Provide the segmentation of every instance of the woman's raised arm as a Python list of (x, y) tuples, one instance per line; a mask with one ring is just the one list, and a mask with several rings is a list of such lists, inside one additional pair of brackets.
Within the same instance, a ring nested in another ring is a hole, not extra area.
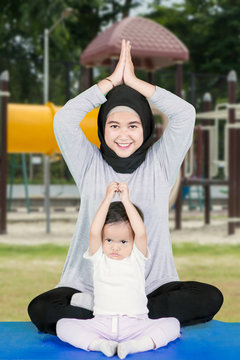
[(98, 89), (97, 85), (95, 85), (74, 98), (68, 101), (56, 114), (54, 118), (54, 130), (55, 136), (62, 154), (71, 173), (77, 185), (81, 185), (85, 171), (91, 162), (91, 158), (94, 153), (94, 146), (87, 139), (83, 133), (79, 125), (81, 121), (93, 108), (98, 106), (106, 101), (106, 99)]

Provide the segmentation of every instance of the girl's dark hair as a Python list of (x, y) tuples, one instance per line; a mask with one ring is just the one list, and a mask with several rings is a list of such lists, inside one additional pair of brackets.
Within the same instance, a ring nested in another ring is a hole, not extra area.
[[(110, 204), (109, 208), (104, 225), (113, 223), (122, 222), (129, 222), (129, 218), (128, 217), (124, 206), (122, 202), (120, 201), (115, 201)], [(144, 219), (144, 217), (142, 212), (137, 206), (133, 204), (138, 212), (142, 219), (143, 221)]]

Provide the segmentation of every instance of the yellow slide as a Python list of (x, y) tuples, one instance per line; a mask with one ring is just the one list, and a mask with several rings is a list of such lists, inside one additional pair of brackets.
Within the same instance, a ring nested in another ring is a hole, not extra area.
[[(60, 153), (54, 134), (53, 127), (53, 120), (55, 113), (61, 108), (49, 102), (44, 105), (14, 104), (8, 104), (8, 117), (7, 140), (7, 153), (42, 153), (46, 155), (50, 155), (54, 153)], [(88, 113), (81, 123), (81, 127), (88, 140), (98, 147), (100, 145), (97, 133), (97, 118), (99, 109), (94, 109), (89, 113)]]

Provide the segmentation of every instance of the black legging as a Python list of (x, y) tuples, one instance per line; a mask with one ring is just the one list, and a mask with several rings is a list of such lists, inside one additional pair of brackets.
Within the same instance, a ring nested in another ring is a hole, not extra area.
[[(221, 307), (223, 302), (223, 294), (214, 286), (198, 282), (190, 281), (185, 282), (175, 281), (163, 285), (148, 295), (148, 299), (149, 317), (153, 319), (164, 317), (176, 317), (180, 322), (182, 326), (191, 325), (204, 322), (211, 320)], [(56, 335), (56, 324), (59, 319), (64, 318), (88, 319), (93, 317), (93, 312), (83, 308), (70, 305), (71, 298), (73, 294), (80, 291), (67, 287), (59, 287), (44, 293), (38, 296), (31, 301), (28, 307), (28, 312), (32, 321), (40, 331)]]

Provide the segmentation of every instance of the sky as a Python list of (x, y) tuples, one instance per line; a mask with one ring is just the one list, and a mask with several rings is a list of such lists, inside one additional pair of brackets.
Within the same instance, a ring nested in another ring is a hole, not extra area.
[[(130, 15), (131, 16), (135, 16), (140, 13), (144, 13), (147, 14), (148, 12), (148, 4), (152, 1), (150, 0), (143, 0), (141, 6), (137, 7), (137, 9), (132, 9)], [(184, 0), (162, 0), (161, 6), (162, 5), (170, 7), (174, 4), (179, 4), (183, 3)]]

